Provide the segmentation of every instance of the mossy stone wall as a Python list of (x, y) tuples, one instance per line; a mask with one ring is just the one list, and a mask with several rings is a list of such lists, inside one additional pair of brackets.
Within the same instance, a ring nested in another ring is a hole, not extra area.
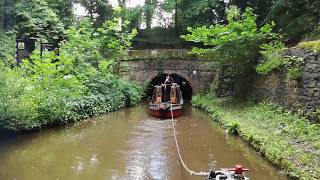
[(258, 75), (256, 73), (250, 74), (253, 76), (247, 81), (251, 81), (249, 89), (250, 89), (250, 97), (254, 99), (261, 100), (270, 100), (277, 103), (282, 105), (294, 111), (303, 113), (308, 116), (313, 120), (320, 122), (317, 116), (318, 116), (316, 112), (320, 110), (320, 54), (313, 51), (296, 48), (289, 48), (283, 55), (288, 56), (294, 57), (303, 58), (305, 63), (303, 67), (303, 72), (301, 77), (296, 80), (293, 80), (288, 77), (286, 72), (282, 70), (275, 71), (266, 76)]

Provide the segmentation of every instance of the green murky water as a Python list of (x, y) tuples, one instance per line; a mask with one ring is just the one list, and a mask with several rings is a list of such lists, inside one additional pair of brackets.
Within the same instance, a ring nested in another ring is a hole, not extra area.
[[(0, 180), (7, 180), (110, 180), (116, 179), (135, 180), (179, 180), (204, 179), (200, 177), (191, 177), (180, 164), (176, 152), (171, 126), (171, 120), (162, 120), (149, 116), (146, 104), (139, 107), (131, 108), (96, 118), (89, 119), (69, 126), (46, 130), (42, 132), (18, 136), (9, 140), (0, 142)], [(184, 117), (177, 118), (176, 125), (181, 152), (186, 164), (193, 170), (202, 171), (218, 167), (232, 167), (237, 162), (253, 170), (247, 174), (251, 179), (264, 180), (282, 180), (286, 179), (266, 161), (237, 137), (227, 136), (219, 126), (211, 122), (208, 116), (202, 111), (186, 106)]]

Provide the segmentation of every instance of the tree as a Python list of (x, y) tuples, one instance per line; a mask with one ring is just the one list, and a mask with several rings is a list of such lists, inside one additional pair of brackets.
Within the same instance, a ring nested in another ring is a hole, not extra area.
[(210, 25), (218, 23), (225, 22), (225, 16), (226, 2), (219, 0), (195, 0), (197, 1), (191, 0), (165, 0), (161, 7), (163, 11), (170, 12), (174, 12), (174, 22), (177, 34), (179, 34), (185, 30), (189, 26), (196, 27), (194, 26)]
[(320, 0), (297, 0), (293, 1), (287, 0), (277, 0), (273, 5), (266, 19), (268, 21), (274, 20), (277, 24), (277, 28), (283, 30), (288, 36), (289, 40), (297, 41), (311, 32), (315, 31), (314, 32), (319, 35), (320, 34), (320, 30), (319, 26), (320, 22)]
[(16, 47), (15, 48), (16, 42), (15, 44), (16, 37), (13, 35), (9, 35), (8, 33), (4, 33), (6, 32), (0, 30), (0, 63), (2, 63), (2, 62), (6, 65), (10, 67), (12, 67), (15, 65), (16, 65), (15, 55)]
[(49, 7), (48, 3), (44, 0), (22, 0), (15, 4), (13, 14), (14, 12), (14, 16), (16, 23), (15, 28), (18, 32), (18, 36), (22, 37), (25, 36), (30, 36), (52, 40), (56, 41), (64, 37), (64, 29), (65, 31), (64, 25), (59, 18), (55, 12)]
[(126, 7), (126, 4), (127, 0), (117, 0), (119, 6), (123, 9), (127, 8)]
[(204, 0), (192, 1), (184, 0), (181, 5), (183, 13), (183, 22), (185, 27), (189, 26), (195, 23), (196, 26), (204, 25), (208, 25), (220, 23), (225, 21), (225, 15), (226, 5), (224, 1), (216, 0)]
[(238, 7), (243, 11), (248, 7), (252, 8), (254, 13), (257, 15), (258, 15), (257, 20), (258, 25), (262, 24), (267, 16), (271, 8), (275, 1), (273, 0), (251, 0), (247, 1), (239, 0), (231, 0), (229, 3), (229, 5), (234, 5)]
[(79, 0), (79, 3), (85, 7), (88, 12), (89, 17), (91, 20), (91, 21), (95, 22), (95, 27), (99, 27), (100, 26), (107, 20), (108, 20), (112, 19), (114, 11), (108, 0)]
[(128, 8), (126, 9), (126, 13), (125, 13), (126, 15), (125, 20), (129, 22), (128, 28), (131, 29), (140, 29), (140, 25), (142, 24), (144, 8), (145, 7), (137, 6), (133, 8)]
[(144, 7), (146, 24), (146, 28), (149, 29), (151, 28), (152, 21), (157, 4), (157, 0), (145, 0), (145, 4)]
[(132, 38), (136, 35), (136, 30), (129, 31), (124, 23), (120, 28), (119, 25), (120, 18), (114, 18), (113, 20), (105, 21), (100, 28), (94, 28), (93, 22), (88, 19), (85, 19), (80, 22), (78, 26), (74, 26), (67, 30), (68, 41), (62, 44), (61, 49), (60, 47), (61, 54), (74, 58), (77, 64), (82, 64), (89, 63), (95, 67), (98, 67), (99, 64), (104, 61), (110, 61), (110, 62), (118, 60), (118, 58), (122, 56), (125, 50), (131, 46), (131, 42)]
[(121, 9), (121, 16), (122, 20), (124, 20), (126, 16), (126, 4), (128, 0), (117, 0), (118, 4)]
[(16, 2), (16, 0), (0, 0), (0, 29), (11, 29), (14, 24), (13, 12), (14, 6)]
[[(25, 16), (26, 18), (27, 16), (27, 7), (31, 5), (33, 8), (36, 3), (37, 5), (36, 9), (38, 9), (38, 11), (41, 6), (47, 10), (47, 12), (52, 11), (56, 14), (62, 23), (66, 26), (68, 26), (72, 24), (73, 20), (73, 0), (53, 0), (33, 1), (29, 0), (29, 1), (6, 0), (5, 0), (0, 0), (0, 9), (2, 13), (0, 15), (0, 28), (5, 29), (9, 29), (16, 25), (17, 23), (21, 23), (20, 22), (19, 18), (17, 21), (17, 16), (16, 16), (19, 12), (19, 10), (21, 10), (26, 13)], [(36, 16), (34, 13), (38, 13), (34, 8), (33, 13), (29, 13), (28, 15), (33, 15), (34, 17)], [(45, 13), (41, 13), (45, 10), (41, 10), (40, 13), (42, 15)], [(49, 16), (53, 13), (50, 13), (46, 16), (50, 15)], [(29, 7), (28, 11), (31, 10)], [(46, 17), (41, 17), (44, 18)]]
[(50, 8), (55, 12), (66, 27), (69, 27), (74, 21), (73, 6), (74, 0), (46, 0)]
[(176, 34), (180, 34), (181, 30), (181, 13), (182, 11), (180, 5), (181, 7), (181, 1), (183, 0), (165, 0), (160, 6), (162, 10), (169, 13), (173, 13), (174, 15), (174, 25), (176, 33)]
[(103, 1), (99, 3), (96, 9), (96, 14), (97, 12), (98, 16), (96, 20), (95, 24), (96, 28), (97, 26), (101, 26), (106, 20), (111, 20), (113, 18), (114, 12), (113, 8), (109, 2), (107, 1)]
[(182, 36), (185, 40), (202, 43), (209, 48), (193, 48), (192, 53), (199, 54), (212, 53), (215, 60), (222, 66), (227, 65), (233, 67), (233, 73), (237, 74), (242, 72), (248, 68), (254, 67), (260, 54), (261, 47), (267, 43), (281, 39), (281, 36), (272, 32), (274, 24), (266, 24), (259, 28), (256, 23), (257, 17), (251, 8), (246, 8), (243, 14), (236, 6), (231, 6), (227, 11), (227, 24), (218, 24), (207, 27), (206, 26), (195, 28), (188, 28), (189, 34)]

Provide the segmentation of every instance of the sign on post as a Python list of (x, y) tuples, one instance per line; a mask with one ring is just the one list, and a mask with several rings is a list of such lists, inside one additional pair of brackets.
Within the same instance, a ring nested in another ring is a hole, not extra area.
[(56, 50), (57, 47), (58, 46), (52, 43), (41, 43), (41, 58), (45, 52), (48, 51), (52, 51)]
[(23, 59), (27, 59), (29, 58), (31, 53), (35, 50), (35, 39), (31, 38), (25, 38), (23, 39), (17, 39), (16, 42), (16, 59), (18, 66), (22, 61)]

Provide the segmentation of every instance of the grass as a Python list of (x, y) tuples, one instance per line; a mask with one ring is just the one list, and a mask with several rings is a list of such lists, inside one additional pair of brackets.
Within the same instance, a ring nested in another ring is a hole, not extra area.
[(266, 103), (266, 102), (258, 104), (248, 103), (242, 104), (236, 103), (229, 99), (223, 99), (217, 98), (212, 95), (198, 95), (192, 98), (192, 104), (197, 107), (204, 109), (216, 121), (223, 125), (226, 129), (235, 126), (237, 131), (238, 134), (271, 162), (282, 170), (285, 174), (294, 179), (306, 179), (310, 180), (315, 179), (320, 179), (320, 129), (319, 125), (312, 125), (305, 119), (286, 111), (281, 107), (271, 103)]
[(316, 40), (314, 41), (302, 42), (298, 44), (298, 47), (306, 49), (308, 49), (312, 50), (316, 52), (320, 52), (320, 40)]

